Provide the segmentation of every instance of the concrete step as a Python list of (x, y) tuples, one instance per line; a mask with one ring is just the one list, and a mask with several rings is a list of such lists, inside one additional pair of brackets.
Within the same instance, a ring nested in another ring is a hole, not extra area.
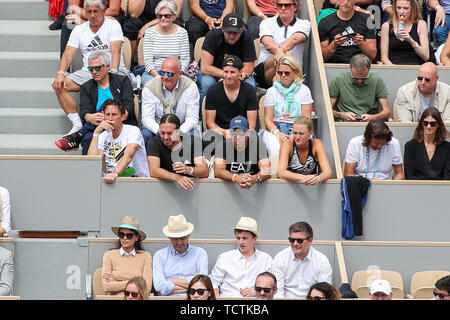
[(0, 154), (7, 155), (81, 155), (81, 148), (76, 151), (65, 152), (56, 147), (54, 141), (61, 138), (61, 135), (53, 134), (0, 134)]
[(30, 77), (31, 74), (34, 77), (54, 77), (57, 71), (59, 64), (59, 52), (0, 52), (0, 77), (8, 77), (12, 75), (15, 77)]
[[(52, 88), (52, 83), (55, 78), (0, 78), (0, 108), (49, 108), (59, 108), (60, 106), (55, 93)], [(77, 103), (79, 103), (79, 93), (72, 93)]]
[(49, 21), (41, 20), (0, 20), (0, 35), (1, 51), (20, 52), (59, 52), (60, 30), (52, 31), (48, 29)]
[(0, 134), (48, 134), (52, 133), (61, 134), (65, 134), (72, 128), (72, 124), (62, 109), (53, 109), (45, 108), (47, 109), (33, 108), (0, 108)]
[[(0, 20), (48, 20), (49, 18), (48, 14), (49, 4), (46, 0), (0, 0)], [(50, 25), (51, 21), (47, 24)]]

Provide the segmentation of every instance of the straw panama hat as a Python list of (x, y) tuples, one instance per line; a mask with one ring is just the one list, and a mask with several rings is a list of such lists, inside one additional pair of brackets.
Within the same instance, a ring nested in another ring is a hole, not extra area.
[(256, 220), (250, 217), (241, 217), (238, 222), (234, 229), (236, 230), (237, 229), (251, 232), (258, 236), (258, 225)]
[(180, 214), (181, 215), (173, 216), (169, 216), (168, 223), (168, 225), (164, 226), (162, 230), (162, 231), (167, 237), (174, 238), (180, 238), (188, 235), (192, 233), (194, 229), (194, 225), (191, 223), (187, 222), (186, 217), (185, 219), (184, 215)]
[(112, 232), (116, 235), (118, 236), (119, 229), (122, 228), (126, 228), (134, 230), (139, 234), (139, 240), (141, 241), (145, 239), (146, 235), (143, 231), (139, 230), (139, 225), (140, 227), (139, 221), (136, 217), (130, 216), (125, 216), (122, 221), (120, 225), (117, 227), (111, 227)]

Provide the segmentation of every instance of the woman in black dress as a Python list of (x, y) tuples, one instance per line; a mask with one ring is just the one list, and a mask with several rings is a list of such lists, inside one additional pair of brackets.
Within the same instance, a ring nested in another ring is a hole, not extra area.
[(405, 144), (404, 158), (405, 178), (411, 180), (450, 180), (450, 143), (446, 140), (449, 134), (442, 120), (439, 110), (433, 107), (429, 107), (423, 111), (414, 133), (414, 137)]

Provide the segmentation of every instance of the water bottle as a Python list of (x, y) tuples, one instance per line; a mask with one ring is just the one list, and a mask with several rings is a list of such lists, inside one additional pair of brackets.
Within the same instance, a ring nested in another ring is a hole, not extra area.
[(403, 41), (403, 38), (402, 40), (399, 34), (399, 32), (405, 28), (404, 19), (404, 18), (405, 17), (401, 16), (400, 15), (397, 27), (397, 36), (396, 34), (397, 38), (401, 41)]

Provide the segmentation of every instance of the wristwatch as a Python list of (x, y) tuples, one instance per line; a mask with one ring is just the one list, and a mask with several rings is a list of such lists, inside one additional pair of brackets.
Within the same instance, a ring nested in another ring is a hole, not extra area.
[(438, 5), (435, 6), (434, 10), (436, 11), (442, 6), (438, 4)]
[(115, 68), (110, 68), (110, 73), (117, 74), (118, 72), (119, 71)]
[(271, 129), (271, 133), (274, 135), (275, 135), (281, 131), (277, 128), (272, 130)]
[(257, 181), (258, 183), (261, 182), (261, 175), (258, 174), (257, 177)]

